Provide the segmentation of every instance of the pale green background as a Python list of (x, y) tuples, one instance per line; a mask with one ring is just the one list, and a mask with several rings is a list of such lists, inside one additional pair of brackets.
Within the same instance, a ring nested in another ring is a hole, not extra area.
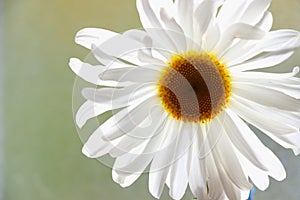
[[(4, 42), (2, 46), (4, 53), (4, 107), (3, 111), (5, 132), (3, 144), (4, 159), (3, 200), (83, 200), (152, 199), (147, 187), (148, 176), (143, 176), (132, 186), (126, 189), (121, 189), (111, 178), (111, 170), (95, 160), (85, 158), (81, 153), (82, 144), (77, 134), (72, 115), (72, 89), (75, 76), (68, 67), (68, 61), (70, 57), (84, 58), (88, 51), (74, 44), (73, 39), (76, 32), (83, 27), (101, 27), (120, 32), (133, 28), (141, 27), (135, 6), (135, 0), (4, 0), (1, 16), (4, 16)], [(295, 156), (290, 152), (270, 142), (270, 147), (274, 149), (283, 162), (287, 169), (287, 179), (281, 183), (274, 181), (266, 192), (257, 192), (254, 200), (279, 200), (283, 199), (300, 200), (300, 193), (298, 188), (300, 184), (300, 158)], [(300, 30), (300, 0), (274, 0), (271, 8), (275, 19), (275, 28), (291, 28)], [(294, 66), (300, 65), (300, 54), (298, 50), (292, 59), (282, 65), (276, 70), (290, 69)], [(166, 188), (162, 199), (169, 199)], [(192, 199), (189, 191), (184, 199)]]

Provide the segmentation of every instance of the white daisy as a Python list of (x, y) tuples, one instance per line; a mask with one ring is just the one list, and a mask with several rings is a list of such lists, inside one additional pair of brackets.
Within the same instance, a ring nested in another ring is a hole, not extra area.
[(258, 70), (274, 66), (289, 58), (300, 44), (300, 32), (292, 30), (284, 30), (270, 31), (272, 24), (272, 16), (268, 9), (272, 0), (174, 0), (137, 0), (137, 7), (144, 30), (130, 30), (122, 34), (115, 33), (105, 29), (87, 28), (79, 31), (75, 39), (77, 43), (91, 50), (101, 64), (93, 66), (73, 57), (70, 61), (70, 67), (81, 78), (96, 85), (106, 87), (85, 88), (82, 92), (87, 101), (81, 106), (76, 115), (76, 122), (80, 128), (90, 119), (109, 111), (118, 110), (93, 133), (84, 145), (83, 152), (87, 157), (96, 158), (109, 154), (116, 159), (112, 171), (114, 181), (125, 187), (130, 185), (149, 167), (149, 191), (155, 197), (160, 199), (165, 183), (169, 188), (169, 194), (174, 199), (182, 199), (188, 185), (196, 198), (203, 200), (209, 199), (216, 200), (220, 199), (241, 200), (246, 199), (253, 184), (262, 191), (269, 186), (269, 176), (280, 181), (286, 177), (285, 170), (278, 158), (262, 143), (248, 125), (253, 125), (282, 146), (293, 150), (295, 154), (299, 154), (300, 146), (300, 79), (294, 76), (300, 71), (297, 66), (291, 73), (269, 73)]

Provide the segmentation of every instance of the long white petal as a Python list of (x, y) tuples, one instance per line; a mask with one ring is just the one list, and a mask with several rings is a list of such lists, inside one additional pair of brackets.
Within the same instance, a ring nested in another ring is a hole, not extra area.
[[(267, 174), (271, 176), (277, 180), (283, 180), (286, 176), (285, 170), (283, 166), (279, 160), (270, 149), (269, 149), (262, 143), (251, 129), (235, 114), (235, 110), (231, 111), (227, 109), (227, 112), (233, 120), (233, 121), (236, 125), (236, 128), (238, 128), (240, 133), (242, 137), (246, 139), (249, 146), (253, 148), (253, 150), (257, 152), (258, 156), (262, 157), (261, 158), (260, 160), (267, 169)], [(245, 157), (245, 159), (247, 159), (248, 160), (249, 159)]]
[[(223, 116), (214, 120), (211, 124), (210, 129), (208, 133), (208, 137), (210, 145), (211, 145), (215, 160), (218, 164), (216, 165), (222, 164), (219, 168), (220, 171), (222, 167), (224, 171), (220, 173), (226, 173), (226, 175), (234, 185), (244, 190), (251, 189), (251, 185), (246, 178), (245, 174), (244, 174), (241, 166), (233, 150), (233, 146), (229, 140), (226, 132), (231, 130), (225, 130), (223, 124), (225, 119)], [(219, 174), (220, 176), (223, 175)]]
[(247, 173), (247, 174), (251, 180), (258, 189), (263, 191), (267, 189), (269, 185), (270, 181), (269, 182), (268, 172), (263, 171), (257, 168), (248, 160), (244, 157), (240, 155), (239, 154), (239, 159), (241, 162), (243, 167)]
[(230, 71), (235, 72), (252, 70), (257, 69), (272, 67), (281, 63), (289, 58), (295, 52), (291, 51), (282, 51), (278, 52), (274, 52), (262, 55), (241, 64), (230, 67)]
[[(165, 134), (162, 131), (164, 128), (166, 124), (166, 116), (167, 118), (165, 111), (161, 108), (153, 110), (150, 114), (140, 125), (135, 128), (130, 132), (120, 138), (120, 140), (110, 152), (111, 157), (118, 157), (132, 151), (134, 148), (144, 142), (146, 142), (152, 140), (158, 140), (155, 138), (162, 138), (161, 134)], [(143, 151), (144, 154), (155, 153), (153, 152)], [(157, 151), (157, 149), (154, 150)]]
[(118, 33), (113, 32), (109, 30), (97, 28), (85, 28), (81, 30), (76, 34), (75, 41), (76, 43), (81, 45), (89, 49), (91, 49), (92, 45), (100, 45), (104, 42), (118, 35)]
[(188, 180), (189, 164), (188, 165), (189, 160), (190, 148), (191, 150), (193, 136), (194, 134), (192, 130), (192, 125), (188, 123), (182, 123), (176, 147), (176, 151), (173, 159), (175, 161), (172, 166), (169, 173), (170, 177), (170, 191), (169, 193), (172, 198), (177, 199), (181, 199), (183, 196), (185, 192), (186, 188), (188, 184)]
[(219, 25), (222, 32), (234, 23), (239, 22), (240, 18), (244, 12), (247, 7), (247, 0), (226, 0), (221, 8), (217, 17), (217, 20)]
[(271, 30), (273, 23), (273, 16), (271, 12), (267, 11), (266, 11), (263, 18), (262, 18), (260, 22), (256, 24), (257, 27), (266, 32), (269, 32)]
[(205, 158), (206, 162), (207, 174), (208, 179), (207, 181), (208, 191), (208, 195), (209, 199), (212, 199), (221, 200), (225, 199), (224, 189), (222, 184), (220, 181), (219, 173), (218, 173), (213, 157), (212, 153), (211, 153)]
[(87, 63), (85, 63), (76, 58), (71, 58), (69, 62), (69, 65), (71, 69), (76, 75), (80, 77), (86, 81), (97, 85), (99, 83), (99, 79), (98, 75), (104, 71), (105, 69), (105, 67), (100, 65), (96, 66), (93, 66)]
[(167, 30), (166, 31), (166, 32), (169, 36), (175, 45), (178, 52), (186, 52), (187, 50), (187, 42), (188, 38), (186, 38), (186, 37), (183, 30), (180, 25), (176, 22), (175, 18), (171, 16), (169, 16), (166, 10), (162, 8), (160, 14), (161, 19)]
[(269, 118), (267, 115), (257, 111), (252, 108), (250, 103), (239, 97), (234, 96), (231, 101), (231, 109), (234, 109), (235, 112), (245, 120), (249, 123), (261, 130), (267, 134), (284, 135), (296, 133), (298, 132), (298, 129), (282, 122), (279, 122)]
[(300, 101), (296, 99), (282, 93), (275, 90), (263, 87), (256, 85), (243, 83), (238, 83), (233, 85), (234, 94), (242, 97), (251, 101), (267, 106), (280, 109), (283, 110), (295, 112), (299, 112), (300, 110)]
[(101, 80), (112, 81), (121, 82), (125, 82), (144, 83), (154, 83), (154, 84), (159, 80), (160, 76), (160, 72), (156, 70), (144, 68), (142, 67), (137, 67), (135, 68), (127, 68), (113, 69), (109, 69), (100, 74), (99, 76)]
[(157, 198), (161, 198), (160, 197), (163, 191), (164, 185), (166, 181), (168, 173), (170, 168), (173, 163), (173, 156), (175, 151), (176, 143), (178, 135), (177, 133), (178, 131), (178, 123), (175, 122), (177, 121), (171, 120), (169, 119), (167, 122), (165, 127), (161, 134), (163, 134), (167, 135), (166, 139), (163, 141), (169, 141), (167, 142), (162, 142), (161, 147), (158, 148), (158, 151), (154, 156), (153, 160), (151, 164), (149, 178), (149, 190), (152, 195)]
[(194, 196), (198, 199), (200, 199), (207, 200), (206, 192), (207, 194), (206, 178), (205, 159), (201, 158), (200, 155), (200, 149), (202, 144), (203, 138), (203, 134), (200, 127), (197, 127), (195, 131), (199, 132), (195, 135), (195, 140), (192, 145), (191, 158), (191, 164), (189, 176), (189, 182), (190, 188)]
[(149, 114), (154, 107), (158, 105), (158, 100), (152, 95), (148, 96), (147, 100), (146, 96), (144, 101), (137, 105), (133, 105), (126, 108), (114, 115), (100, 126), (99, 128), (104, 134), (103, 139), (108, 140), (113, 140), (121, 136), (126, 134), (131, 131), (145, 119)]
[(100, 115), (108, 111), (124, 107), (124, 105), (120, 104), (101, 104), (93, 102), (88, 100), (83, 104), (81, 106), (78, 110), (76, 114), (76, 123), (80, 129), (81, 128), (82, 128), (86, 122), (90, 119)]
[(88, 100), (104, 105), (108, 105), (113, 104), (113, 106), (116, 105), (120, 104), (122, 106), (120, 107), (125, 107), (129, 105), (150, 93), (151, 91), (155, 90), (155, 86), (151, 84), (136, 84), (134, 85), (122, 88), (101, 88), (97, 89), (93, 88), (84, 88), (82, 91), (82, 95)]
[(239, 64), (248, 60), (264, 52), (271, 52), (278, 53), (280, 52), (285, 53), (288, 51), (292, 51), (296, 49), (296, 48), (300, 46), (300, 32), (293, 30), (285, 29), (287, 30), (282, 30), (272, 31), (266, 34), (266, 35), (263, 39), (258, 41), (256, 45), (252, 50), (245, 54), (236, 57), (236, 59), (232, 59), (229, 63), (226, 64), (229, 66), (233, 66)]
[(251, 1), (245, 12), (242, 16), (240, 20), (242, 21), (240, 22), (246, 23), (251, 25), (255, 25), (256, 24), (263, 18), (264, 14), (269, 7), (271, 3), (271, 0), (255, 0)]
[[(194, 2), (192, 1), (180, 0), (176, 0), (175, 3), (175, 4), (177, 11), (177, 20), (183, 29), (185, 33), (186, 37), (192, 39), (193, 37), (193, 26), (194, 20), (193, 16), (194, 10)], [(188, 42), (188, 49), (192, 47), (190, 45)]]
[(199, 4), (195, 11), (195, 24), (196, 24), (194, 32), (194, 39), (200, 46), (202, 43), (202, 39), (205, 32), (206, 32), (212, 21), (213, 16), (217, 6), (215, 1), (203, 1), (203, 2)]
[[(228, 109), (227, 108), (226, 115), (227, 115), (224, 122), (224, 126), (226, 130), (230, 130), (231, 131), (227, 131), (227, 133), (232, 143), (241, 154), (257, 167), (263, 170), (268, 170), (265, 165), (263, 161), (263, 152), (258, 152), (256, 148), (252, 147), (253, 143), (249, 142), (249, 138), (245, 137), (245, 134), (242, 132), (245, 131), (251, 132), (248, 127), (246, 127), (245, 123), (244, 125), (240, 118), (237, 117), (233, 112)], [(258, 142), (257, 139), (256, 142)]]
[(221, 39), (216, 47), (215, 53), (220, 56), (225, 53), (225, 49), (226, 50), (232, 45), (233, 41), (237, 38), (245, 40), (257, 40), (262, 38), (265, 36), (265, 32), (254, 26), (242, 23), (236, 23), (227, 28), (224, 32)]

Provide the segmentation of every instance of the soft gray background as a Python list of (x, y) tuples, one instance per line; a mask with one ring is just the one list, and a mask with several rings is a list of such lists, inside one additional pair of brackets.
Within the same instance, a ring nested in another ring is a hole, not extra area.
[[(2, 10), (0, 20), (4, 17), (4, 25), (1, 29), (4, 34), (4, 43), (1, 42), (1, 50), (4, 50), (4, 72), (0, 71), (0, 87), (4, 77), (4, 104), (3, 104), (5, 136), (0, 154), (4, 153), (4, 193), (0, 192), (4, 200), (78, 200), (87, 199), (91, 200), (122, 199), (153, 199), (147, 189), (147, 175), (143, 176), (129, 188), (122, 189), (111, 180), (111, 169), (96, 161), (84, 157), (81, 153), (82, 144), (77, 134), (72, 115), (72, 90), (74, 79), (74, 75), (69, 69), (67, 64), (70, 57), (84, 58), (88, 52), (82, 48), (74, 44), (73, 39), (76, 32), (83, 27), (101, 27), (120, 32), (133, 28), (141, 27), (135, 6), (135, 0), (3, 0)], [(283, 182), (272, 181), (268, 191), (256, 193), (255, 200), (279, 200), (283, 199), (300, 200), (300, 176), (298, 171), (300, 167), (300, 157), (294, 157), (291, 151), (285, 150), (263, 136), (259, 136), (279, 155), (287, 170), (287, 179)], [(274, 0), (271, 9), (275, 19), (273, 28), (291, 28), (300, 30), (300, 0)], [(291, 70), (292, 66), (300, 65), (300, 54), (298, 50), (293, 57), (275, 70), (280, 71)], [(169, 199), (166, 188), (162, 199)], [(190, 200), (192, 195), (188, 192), (184, 199)], [(3, 127), (0, 123), (0, 132)]]

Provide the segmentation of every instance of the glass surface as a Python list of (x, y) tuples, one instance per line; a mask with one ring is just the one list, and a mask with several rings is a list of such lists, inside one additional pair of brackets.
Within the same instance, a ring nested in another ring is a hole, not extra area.
[[(96, 160), (86, 158), (81, 152), (82, 144), (76, 131), (72, 111), (72, 91), (75, 76), (68, 66), (68, 58), (75, 57), (84, 59), (88, 51), (74, 43), (73, 39), (77, 31), (85, 27), (99, 27), (108, 29), (118, 32), (122, 32), (128, 29), (141, 27), (135, 5), (135, 0), (19, 0), (4, 0), (1, 16), (4, 16), (4, 42), (2, 46), (4, 53), (4, 103), (3, 107), (5, 135), (3, 148), (4, 156), (4, 200), (80, 200), (85, 199), (94, 200), (141, 199), (146, 200), (154, 199), (148, 191), (148, 179), (147, 174), (138, 179), (131, 187), (123, 189), (111, 179), (111, 169), (103, 165)], [(298, 188), (300, 184), (300, 158), (294, 156), (292, 152), (277, 145), (258, 132), (258, 134), (265, 142), (280, 158), (287, 170), (287, 179), (283, 182), (271, 181), (270, 187), (264, 192), (257, 191), (254, 200), (268, 200), (279, 199), (300, 200), (300, 193)], [(274, 18), (274, 28), (291, 28), (300, 30), (300, 0), (274, 0), (271, 8)], [(289, 71), (295, 66), (300, 65), (300, 51), (298, 50), (292, 58), (275, 69), (277, 71)], [(161, 199), (170, 199), (167, 187)], [(183, 199), (192, 200), (192, 195), (188, 191)]]

